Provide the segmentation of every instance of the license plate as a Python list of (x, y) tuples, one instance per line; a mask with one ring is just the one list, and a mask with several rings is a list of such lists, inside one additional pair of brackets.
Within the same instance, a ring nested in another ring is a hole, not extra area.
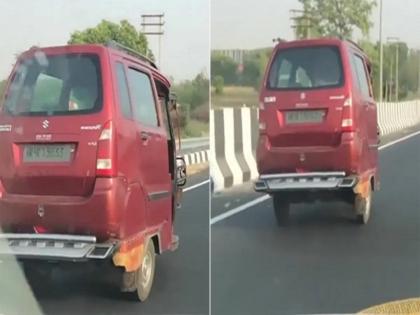
[(24, 149), (23, 160), (25, 162), (69, 162), (71, 158), (71, 154), (73, 150), (73, 145), (25, 145)]
[(292, 111), (286, 112), (286, 123), (288, 124), (305, 123), (320, 123), (323, 121), (324, 115), (324, 111), (322, 110), (310, 110), (306, 111), (302, 110), (304, 111)]

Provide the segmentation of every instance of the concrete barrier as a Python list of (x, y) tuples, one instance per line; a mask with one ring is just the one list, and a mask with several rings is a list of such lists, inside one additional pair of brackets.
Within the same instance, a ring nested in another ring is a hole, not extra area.
[[(222, 190), (255, 179), (258, 175), (255, 156), (258, 134), (258, 109), (246, 107), (240, 108), (223, 108), (210, 111), (210, 174), (214, 191)], [(394, 133), (420, 123), (420, 100), (395, 103), (386, 103), (378, 104), (378, 122), (380, 131), (382, 136)]]
[(239, 184), (250, 180), (258, 176), (256, 165), (255, 155), (258, 135), (258, 110), (249, 108), (234, 109), (232, 108), (226, 108), (219, 110), (211, 110), (210, 115), (210, 172), (215, 190), (219, 190)]
[(396, 132), (405, 128), (413, 126), (420, 123), (420, 103), (419, 99), (414, 101), (403, 102), (395, 103), (383, 103), (378, 105), (378, 121), (381, 133), (381, 135), (387, 135)]

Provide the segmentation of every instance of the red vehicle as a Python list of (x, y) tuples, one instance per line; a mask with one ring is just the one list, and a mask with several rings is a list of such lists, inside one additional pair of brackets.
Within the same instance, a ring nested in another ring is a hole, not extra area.
[(313, 39), (279, 43), (275, 48), (267, 68), (260, 95), (260, 133), (257, 154), (257, 162), (260, 175), (254, 186), (256, 191), (272, 194), (276, 218), (279, 224), (287, 223), (291, 203), (341, 199), (352, 204), (359, 222), (366, 224), (370, 216), (372, 192), (379, 188), (378, 167), (378, 144), (377, 110), (373, 96), (371, 80), (371, 65), (365, 53), (355, 43), (336, 39)]
[(32, 48), (21, 55), (10, 77), (0, 116), (0, 222), (3, 232), (0, 237), (8, 243), (1, 255), (12, 255), (22, 260), (24, 268), (34, 260), (82, 262), (92, 260), (110, 260), (116, 268), (123, 269), (121, 282), (123, 291), (137, 291), (139, 300), (144, 301), (150, 293), (155, 272), (155, 254), (176, 249), (178, 241), (173, 229), (174, 217), (180, 189), (185, 183), (185, 162), (176, 156), (175, 139), (170, 117), (174, 101), (170, 93), (170, 82), (159, 71), (152, 61), (133, 51), (114, 42), (107, 45), (74, 45), (44, 48)]

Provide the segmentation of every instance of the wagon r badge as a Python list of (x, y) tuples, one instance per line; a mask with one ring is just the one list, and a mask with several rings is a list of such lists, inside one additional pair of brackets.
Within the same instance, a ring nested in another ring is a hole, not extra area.
[(38, 205), (37, 213), (39, 217), (42, 217), (40, 218), (44, 217), (45, 213), (45, 211), (44, 206), (40, 205)]

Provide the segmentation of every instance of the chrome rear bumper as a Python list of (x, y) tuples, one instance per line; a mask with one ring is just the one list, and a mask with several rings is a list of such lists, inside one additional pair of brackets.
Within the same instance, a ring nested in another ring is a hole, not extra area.
[(105, 259), (111, 255), (116, 245), (115, 243), (97, 243), (95, 236), (68, 235), (60, 234), (30, 234), (8, 233), (0, 233), (0, 256), (13, 256), (17, 258), (52, 259), (53, 260), (74, 260), (72, 261), (95, 259)]
[(261, 175), (258, 180), (255, 181), (254, 186), (254, 190), (258, 192), (275, 192), (287, 190), (328, 190), (342, 188), (351, 188), (355, 186), (357, 182), (357, 177), (346, 177), (344, 172), (315, 172), (313, 173), (289, 173), (277, 174)]

